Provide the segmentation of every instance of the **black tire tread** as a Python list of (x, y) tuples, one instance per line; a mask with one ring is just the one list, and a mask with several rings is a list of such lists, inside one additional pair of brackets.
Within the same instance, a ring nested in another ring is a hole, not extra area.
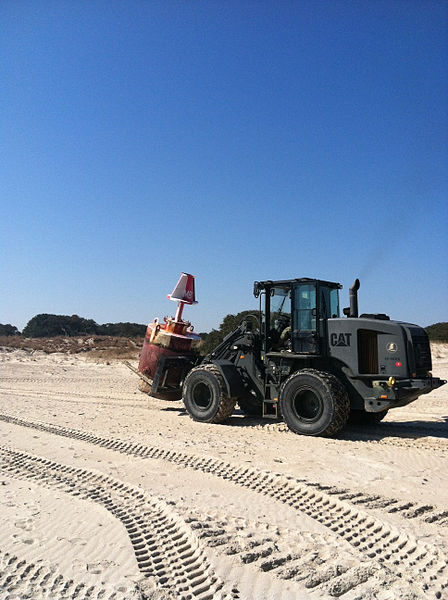
[[(214, 423), (221, 423), (228, 419), (233, 414), (236, 403), (236, 398), (234, 398), (227, 396), (227, 391), (222, 374), (216, 366), (212, 364), (205, 364), (194, 368), (189, 372), (185, 380), (184, 385), (188, 385), (188, 380), (191, 374), (200, 370), (205, 370), (214, 375), (218, 382), (220, 390), (220, 399), (219, 408), (216, 414), (211, 419), (205, 422)], [(189, 416), (193, 419), (194, 418), (190, 415)]]
[(326, 429), (317, 435), (324, 437), (331, 437), (341, 430), (347, 423), (350, 413), (350, 401), (346, 390), (340, 381), (333, 375), (327, 372), (315, 369), (307, 368), (296, 371), (286, 379), (281, 388), (281, 393), (288, 382), (300, 374), (309, 374), (318, 377), (323, 380), (330, 389), (332, 394), (335, 399), (335, 413), (332, 421)]

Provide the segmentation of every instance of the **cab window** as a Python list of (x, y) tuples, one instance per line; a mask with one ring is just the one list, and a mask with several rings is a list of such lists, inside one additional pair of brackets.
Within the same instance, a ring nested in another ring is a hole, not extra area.
[(271, 351), (284, 351), (290, 345), (291, 329), (291, 290), (290, 286), (271, 288), (269, 295), (270, 314), (269, 315), (268, 328), (267, 349)]
[(294, 308), (296, 328), (300, 331), (316, 331), (316, 290), (315, 285), (309, 284), (298, 284), (296, 287), (294, 297)]
[(338, 289), (329, 287), (321, 284), (320, 289), (320, 312), (322, 317), (326, 319), (329, 318), (335, 318), (339, 317), (339, 298)]
[(271, 292), (270, 305), (270, 327), (271, 329), (279, 327), (279, 321), (284, 325), (289, 324), (291, 312), (291, 297), (289, 288), (274, 288)]

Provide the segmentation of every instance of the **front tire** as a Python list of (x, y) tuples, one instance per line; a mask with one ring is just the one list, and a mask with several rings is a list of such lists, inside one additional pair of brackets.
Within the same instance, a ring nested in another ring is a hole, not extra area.
[(316, 436), (324, 436), (328, 437), (334, 435), (343, 428), (348, 419), (350, 411), (350, 402), (346, 390), (338, 379), (333, 375), (329, 373), (312, 369), (303, 369), (290, 376), (283, 385), (280, 394), (280, 409), (286, 423), (291, 430), (298, 434)]
[(236, 402), (235, 398), (228, 397), (223, 377), (218, 368), (213, 365), (205, 365), (194, 368), (190, 371), (185, 380), (183, 387), (183, 400), (187, 411), (191, 418), (196, 421), (212, 423), (219, 423), (224, 421), (230, 417), (234, 410)]

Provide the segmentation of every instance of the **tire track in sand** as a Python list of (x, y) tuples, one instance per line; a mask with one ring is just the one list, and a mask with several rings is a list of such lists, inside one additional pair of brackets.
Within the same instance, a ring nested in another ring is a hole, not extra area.
[[(136, 406), (144, 407), (141, 401), (137, 401), (135, 393), (130, 392), (127, 398), (123, 398), (123, 395), (115, 396), (111, 393), (96, 394), (93, 397), (91, 392), (74, 392), (54, 390), (36, 391), (30, 391), (26, 389), (22, 390), (15, 390), (12, 392), (10, 388), (0, 388), (0, 394), (11, 394), (23, 398), (27, 398), (39, 400), (42, 397), (47, 398), (51, 397), (61, 402), (73, 404), (83, 400), (87, 403), (92, 405), (100, 403), (103, 401), (113, 401), (123, 403), (126, 401), (134, 401)], [(73, 398), (79, 399), (75, 401)]]
[(145, 459), (152, 458), (166, 460), (172, 463), (216, 476), (284, 503), (316, 520), (337, 535), (348, 542), (362, 554), (376, 563), (385, 563), (402, 581), (419, 582), (420, 587), (425, 596), (440, 599), (448, 588), (448, 566), (446, 558), (439, 549), (427, 543), (421, 542), (360, 510), (350, 502), (333, 497), (325, 492), (291, 477), (246, 467), (240, 467), (214, 458), (200, 457), (173, 450), (168, 450), (120, 440), (100, 437), (91, 433), (50, 424), (32, 422), (2, 414), (0, 420), (83, 441), (125, 454)]
[(96, 472), (62, 465), (50, 460), (0, 446), (0, 466), (5, 473), (15, 478), (29, 480), (48, 488), (61, 490), (74, 496), (100, 504), (122, 522), (126, 529), (133, 547), (140, 572), (146, 577), (153, 578), (158, 588), (176, 592), (176, 597), (185, 600), (231, 600), (233, 596), (224, 589), (224, 585), (214, 573), (196, 537), (191, 530), (165, 503), (155, 499), (137, 487), (125, 484), (120, 481)]
[[(362, 597), (365, 587), (357, 588), (371, 579), (373, 575), (382, 575), (381, 581), (371, 581), (372, 596), (380, 590), (387, 578), (387, 568), (376, 565), (370, 560), (362, 561), (355, 550), (332, 536), (303, 531), (279, 529), (268, 524), (263, 524), (240, 518), (224, 517), (219, 514), (205, 514), (189, 510), (185, 518), (201, 540), (211, 547), (246, 564), (250, 565), (279, 579), (295, 581), (321, 595), (329, 595), (339, 597), (353, 590)], [(394, 586), (396, 597), (399, 590)]]
[[(365, 508), (370, 509), (379, 509), (384, 512), (398, 515), (405, 519), (418, 519), (427, 523), (432, 523), (438, 526), (448, 527), (448, 511), (429, 504), (423, 504), (410, 501), (405, 502), (397, 499), (376, 494), (370, 494), (330, 485), (327, 485), (301, 478), (295, 478), (291, 477), (290, 480), (302, 484), (307, 485), (338, 499), (344, 501), (349, 500), (352, 504), (361, 505)], [(45, 431), (62, 435), (61, 431), (71, 431), (79, 433), (78, 431), (54, 425), (50, 426), (42, 423), (31, 422), (8, 415), (0, 414), (0, 420)], [(48, 426), (58, 430), (59, 431), (49, 431)], [(136, 444), (129, 444), (129, 446), (136, 446)], [(123, 447), (122, 452), (127, 453)]]
[(84, 600), (143, 600), (143, 596), (135, 589), (131, 589), (121, 586), (116, 588), (102, 584), (101, 586), (87, 585), (82, 582), (65, 577), (52, 565), (41, 560), (35, 563), (20, 559), (16, 556), (0, 550), (0, 596), (2, 600), (22, 598), (44, 598), (50, 600), (57, 598), (63, 600), (69, 599)]
[(448, 526), (448, 510), (442, 510), (438, 509), (432, 505), (426, 505), (413, 502), (404, 502), (397, 499), (383, 496), (376, 494), (369, 494), (329, 485), (325, 485), (318, 482), (312, 482), (308, 480), (298, 478), (294, 480), (299, 483), (303, 483), (327, 494), (336, 497), (340, 500), (344, 501), (348, 500), (353, 504), (362, 506), (369, 509), (379, 509), (383, 512), (394, 513), (406, 519), (418, 519), (428, 523), (433, 523), (439, 526)]

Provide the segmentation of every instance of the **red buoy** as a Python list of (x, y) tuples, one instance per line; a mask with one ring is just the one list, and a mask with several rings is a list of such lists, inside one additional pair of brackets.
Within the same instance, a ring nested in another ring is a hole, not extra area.
[[(171, 390), (179, 390), (180, 384), (186, 371), (184, 365), (193, 358), (199, 346), (201, 340), (199, 336), (193, 332), (193, 327), (191, 323), (182, 319), (183, 308), (185, 304), (197, 304), (195, 294), (194, 275), (182, 273), (176, 286), (168, 298), (179, 303), (174, 317), (164, 317), (164, 322), (160, 323), (156, 317), (147, 327), (146, 334), (140, 357), (138, 371), (154, 382), (152, 386), (140, 387), (149, 393), (157, 391), (158, 395), (162, 395), (166, 391), (168, 396)], [(169, 358), (185, 358), (185, 361), (172, 361), (170, 368), (164, 368)], [(154, 386), (158, 389), (148, 389)]]

